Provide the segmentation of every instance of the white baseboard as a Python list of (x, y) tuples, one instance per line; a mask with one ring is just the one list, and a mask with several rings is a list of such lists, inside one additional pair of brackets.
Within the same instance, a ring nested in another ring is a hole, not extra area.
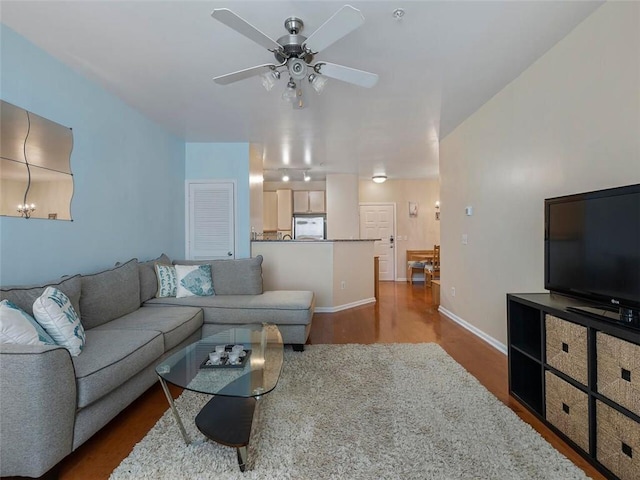
[(443, 307), (439, 305), (438, 311), (440, 312), (472, 333), (502, 353), (507, 355), (507, 347), (503, 344), (476, 327), (472, 325)]
[(352, 308), (376, 302), (376, 299), (373, 297), (361, 300), (347, 304), (330, 307), (316, 307), (314, 311), (318, 313), (333, 313)]

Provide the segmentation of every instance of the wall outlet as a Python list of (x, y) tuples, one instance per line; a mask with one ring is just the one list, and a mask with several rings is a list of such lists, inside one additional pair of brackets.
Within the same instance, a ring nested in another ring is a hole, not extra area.
[(455, 287), (451, 287), (451, 296), (454, 297), (456, 296), (456, 291)]
[(467, 245), (468, 243), (468, 234), (462, 234), (461, 238), (461, 242), (463, 245)]
[(344, 290), (346, 287), (346, 281), (342, 280), (344, 281), (341, 281), (341, 290)]

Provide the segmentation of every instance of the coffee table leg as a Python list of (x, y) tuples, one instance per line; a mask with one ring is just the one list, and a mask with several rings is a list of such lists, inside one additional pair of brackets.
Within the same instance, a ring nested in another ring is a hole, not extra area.
[(248, 455), (248, 450), (247, 446), (242, 446), (244, 447), (238, 447), (237, 450), (237, 456), (239, 467), (242, 473), (243, 472), (244, 472), (246, 468), (247, 459)]
[(162, 377), (158, 376), (160, 382), (163, 390), (168, 401), (173, 414), (176, 421), (186, 444), (190, 446), (191, 441), (185, 429), (181, 419), (175, 406), (173, 399), (164, 379)]

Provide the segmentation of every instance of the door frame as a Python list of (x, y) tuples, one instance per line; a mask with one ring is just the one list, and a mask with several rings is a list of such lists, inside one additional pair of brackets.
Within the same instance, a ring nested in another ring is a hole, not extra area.
[(233, 186), (233, 217), (234, 223), (233, 256), (228, 258), (234, 258), (235, 260), (238, 247), (238, 219), (237, 196), (237, 179), (189, 179), (185, 181), (185, 188), (184, 192), (185, 200), (185, 216), (184, 220), (185, 234), (185, 243), (184, 247), (185, 253), (185, 259), (190, 259), (190, 227), (189, 223), (190, 215), (190, 185), (195, 184), (226, 184), (231, 183)]
[(397, 262), (397, 248), (397, 206), (396, 202), (359, 202), (358, 206), (359, 206), (358, 212), (360, 216), (360, 206), (393, 206), (393, 224), (392, 228), (394, 240), (394, 248), (393, 259), (394, 263), (393, 278), (393, 282), (398, 281)]

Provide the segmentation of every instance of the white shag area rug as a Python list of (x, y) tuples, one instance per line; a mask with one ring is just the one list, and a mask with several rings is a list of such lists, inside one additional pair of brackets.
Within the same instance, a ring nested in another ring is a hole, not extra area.
[[(249, 470), (242, 474), (237, 465), (236, 450), (208, 441), (186, 446), (169, 409), (111, 476), (111, 480), (132, 479), (446, 479), (585, 479), (584, 473), (558, 452), (533, 429), (489, 392), (436, 344), (375, 344), (371, 345), (310, 345), (301, 354), (286, 348), (282, 374), (277, 388), (261, 400), (249, 449)], [(192, 421), (210, 396), (186, 391), (175, 401), (191, 439), (205, 440)]]

